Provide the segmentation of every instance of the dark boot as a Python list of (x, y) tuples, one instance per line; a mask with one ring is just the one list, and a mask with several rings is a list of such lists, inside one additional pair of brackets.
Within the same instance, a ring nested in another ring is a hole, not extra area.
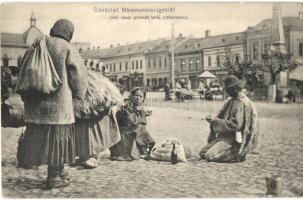
[(64, 179), (62, 178), (65, 176), (63, 171), (64, 167), (52, 167), (48, 166), (48, 174), (45, 188), (42, 188), (48, 190), (55, 188), (61, 187), (65, 187), (69, 185), (69, 181), (67, 181)]

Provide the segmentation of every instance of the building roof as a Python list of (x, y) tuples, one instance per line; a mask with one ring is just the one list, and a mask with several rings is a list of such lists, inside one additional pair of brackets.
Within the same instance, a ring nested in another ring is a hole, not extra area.
[(245, 42), (245, 33), (243, 32), (237, 32), (239, 33), (224, 34), (213, 36), (206, 37), (202, 38), (191, 38), (189, 39), (177, 48), (176, 48), (175, 52), (178, 53), (183, 53), (201, 50), (204, 49), (214, 48), (218, 47), (242, 44)]
[[(171, 47), (171, 39), (169, 38), (170, 39), (166, 38), (168, 39), (164, 39), (158, 44), (148, 51), (148, 53), (153, 53), (165, 51), (170, 51)], [(175, 38), (175, 45), (179, 43), (185, 39), (186, 39), (186, 38), (182, 36), (179, 36)]]
[[(31, 25), (23, 34), (21, 33), (1, 33), (1, 46), (6, 45), (18, 47), (27, 47), (31, 45), (37, 37), (38, 36), (44, 34), (34, 25), (36, 24), (31, 24)], [(36, 20), (33, 12), (30, 20)]]
[(181, 45), (175, 49), (175, 52), (178, 53), (184, 53), (189, 52), (196, 51), (201, 49), (199, 42), (202, 39), (200, 38), (190, 38)]
[(130, 44), (113, 47), (112, 48), (102, 49), (83, 51), (82, 50), (81, 54), (84, 59), (94, 59), (107, 58), (123, 56), (139, 54), (142, 54), (153, 49), (160, 43), (165, 39), (155, 39), (157, 40), (152, 40)]
[(112, 51), (108, 54), (107, 53), (106, 57), (112, 57), (128, 55), (140, 54), (149, 51), (157, 46), (163, 39), (157, 39), (155, 40), (146, 41), (142, 42), (139, 42), (131, 44), (119, 46), (117, 47)]
[(105, 57), (105, 55), (109, 53), (109, 52), (113, 50), (112, 48), (108, 48), (106, 49), (102, 49), (81, 51), (80, 54), (81, 55), (83, 59), (97, 59)]
[[(285, 28), (299, 29), (302, 30), (303, 28), (303, 20), (301, 20), (297, 17), (283, 17), (282, 20), (284, 29)], [(251, 27), (248, 28), (248, 31), (255, 31), (267, 29), (271, 29), (272, 21), (272, 19), (266, 19), (264, 20), (263, 20), (255, 26)]]
[(5, 44), (8, 45), (25, 46), (26, 46), (25, 41), (23, 35), (24, 34), (12, 33), (1, 33), (1, 46)]
[(234, 45), (243, 44), (245, 41), (245, 32), (237, 32), (239, 33), (224, 34), (215, 36), (211, 36), (204, 38), (202, 38), (199, 42), (201, 49), (205, 49), (218, 47)]

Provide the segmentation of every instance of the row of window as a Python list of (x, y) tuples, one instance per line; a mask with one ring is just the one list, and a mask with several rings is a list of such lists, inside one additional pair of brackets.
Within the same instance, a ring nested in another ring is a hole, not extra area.
[[(259, 42), (254, 42), (252, 45), (252, 59), (255, 60), (259, 59), (259, 58), (260, 54), (259, 56), (260, 47)], [(270, 44), (269, 42), (265, 42), (264, 44), (263, 42), (263, 46), (261, 54), (267, 54), (269, 50)]]
[(155, 78), (147, 79), (147, 87), (154, 86), (161, 86), (165, 85), (168, 81), (168, 78), (166, 77), (164, 78), (157, 78), (159, 79)]
[[(215, 66), (221, 66), (222, 62), (222, 59), (226, 59), (222, 56), (218, 55), (216, 57), (216, 65), (214, 65)], [(240, 55), (238, 54), (232, 54), (231, 56), (234, 58), (230, 58), (234, 61), (234, 63), (238, 64), (240, 60)], [(207, 64), (208, 67), (212, 67), (213, 65), (212, 64), (212, 56), (208, 56), (207, 58), (208, 64), (207, 62), (208, 66)]]
[[(181, 71), (186, 71), (186, 62), (188, 62), (188, 67), (189, 71), (196, 70), (200, 69), (200, 59), (193, 60), (189, 59), (185, 60), (183, 59), (181, 60), (180, 61), (180, 67)], [(124, 67), (122, 62), (118, 63), (116, 63), (106, 64), (106, 69), (110, 72), (122, 71), (126, 71), (129, 70), (129, 63), (127, 62), (124, 63)], [(168, 62), (168, 58), (166, 57), (165, 56), (163, 60), (161, 57), (157, 59), (156, 58), (148, 60), (148, 68), (161, 68), (162, 66), (167, 67)], [(252, 59), (255, 60), (259, 59), (259, 46), (260, 48), (259, 42), (255, 42), (252, 46)], [(142, 60), (134, 60), (136, 61), (131, 61), (131, 66), (130, 66), (132, 70), (141, 68), (142, 70), (143, 64)], [(269, 47), (269, 43), (265, 43), (263, 44), (262, 53), (264, 54), (268, 53)], [(214, 66), (220, 66), (222, 62), (221, 56), (217, 54), (216, 59), (216, 65)], [(213, 66), (212, 63), (212, 56), (208, 56), (207, 59), (207, 66), (209, 67)], [(299, 56), (303, 56), (303, 43), (299, 43)], [(235, 54), (235, 63), (239, 63), (240, 58), (240, 54)], [(3, 59), (3, 61), (4, 65), (8, 63), (7, 59)], [(89, 65), (93, 68), (93, 61), (91, 61)], [(85, 62), (85, 66), (87, 66), (87, 59)], [(98, 67), (99, 63), (98, 65), (97, 63), (97, 69)]]
[[(110, 63), (105, 65), (106, 70), (110, 71), (108, 72), (124, 71), (128, 71), (130, 69), (134, 70), (137, 69), (142, 69), (143, 67), (143, 61), (141, 60), (134, 60), (136, 61), (131, 61), (131, 66), (129, 66), (129, 62), (128, 62)], [(93, 67), (94, 62), (92, 60), (90, 63), (90, 67)], [(85, 62), (85, 66), (87, 66), (87, 61), (88, 63), (87, 59)], [(99, 69), (99, 64), (98, 65), (97, 63), (96, 68)]]
[(188, 62), (188, 71), (193, 71), (197, 70), (201, 68), (200, 65), (201, 67), (200, 61), (201, 63), (200, 59), (195, 59), (197, 60), (191, 59), (185, 59), (187, 60), (182, 59), (181, 61), (180, 59), (180, 70), (182, 71), (186, 71), (186, 65)]
[(148, 66), (149, 70), (151, 68), (161, 68), (162, 66), (166, 68), (168, 65), (168, 58), (166, 57), (162, 58), (164, 57), (160, 57), (158, 58), (148, 59)]

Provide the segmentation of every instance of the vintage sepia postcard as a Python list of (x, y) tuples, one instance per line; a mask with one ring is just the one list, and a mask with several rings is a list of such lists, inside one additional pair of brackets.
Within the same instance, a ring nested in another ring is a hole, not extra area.
[(303, 35), (303, 3), (297, 2), (162, 2), (18, 2), (1, 2), (1, 9), (1, 162), (2, 198), (222, 198), (303, 197), (303, 191)]

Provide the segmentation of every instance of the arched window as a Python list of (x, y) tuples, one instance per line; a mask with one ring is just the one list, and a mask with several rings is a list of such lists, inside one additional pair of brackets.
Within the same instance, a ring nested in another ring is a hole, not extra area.
[(299, 43), (299, 56), (303, 56), (303, 43)]
[(2, 60), (3, 66), (8, 67), (9, 63), (9, 56), (8, 58), (7, 54), (4, 53), (2, 57)]

